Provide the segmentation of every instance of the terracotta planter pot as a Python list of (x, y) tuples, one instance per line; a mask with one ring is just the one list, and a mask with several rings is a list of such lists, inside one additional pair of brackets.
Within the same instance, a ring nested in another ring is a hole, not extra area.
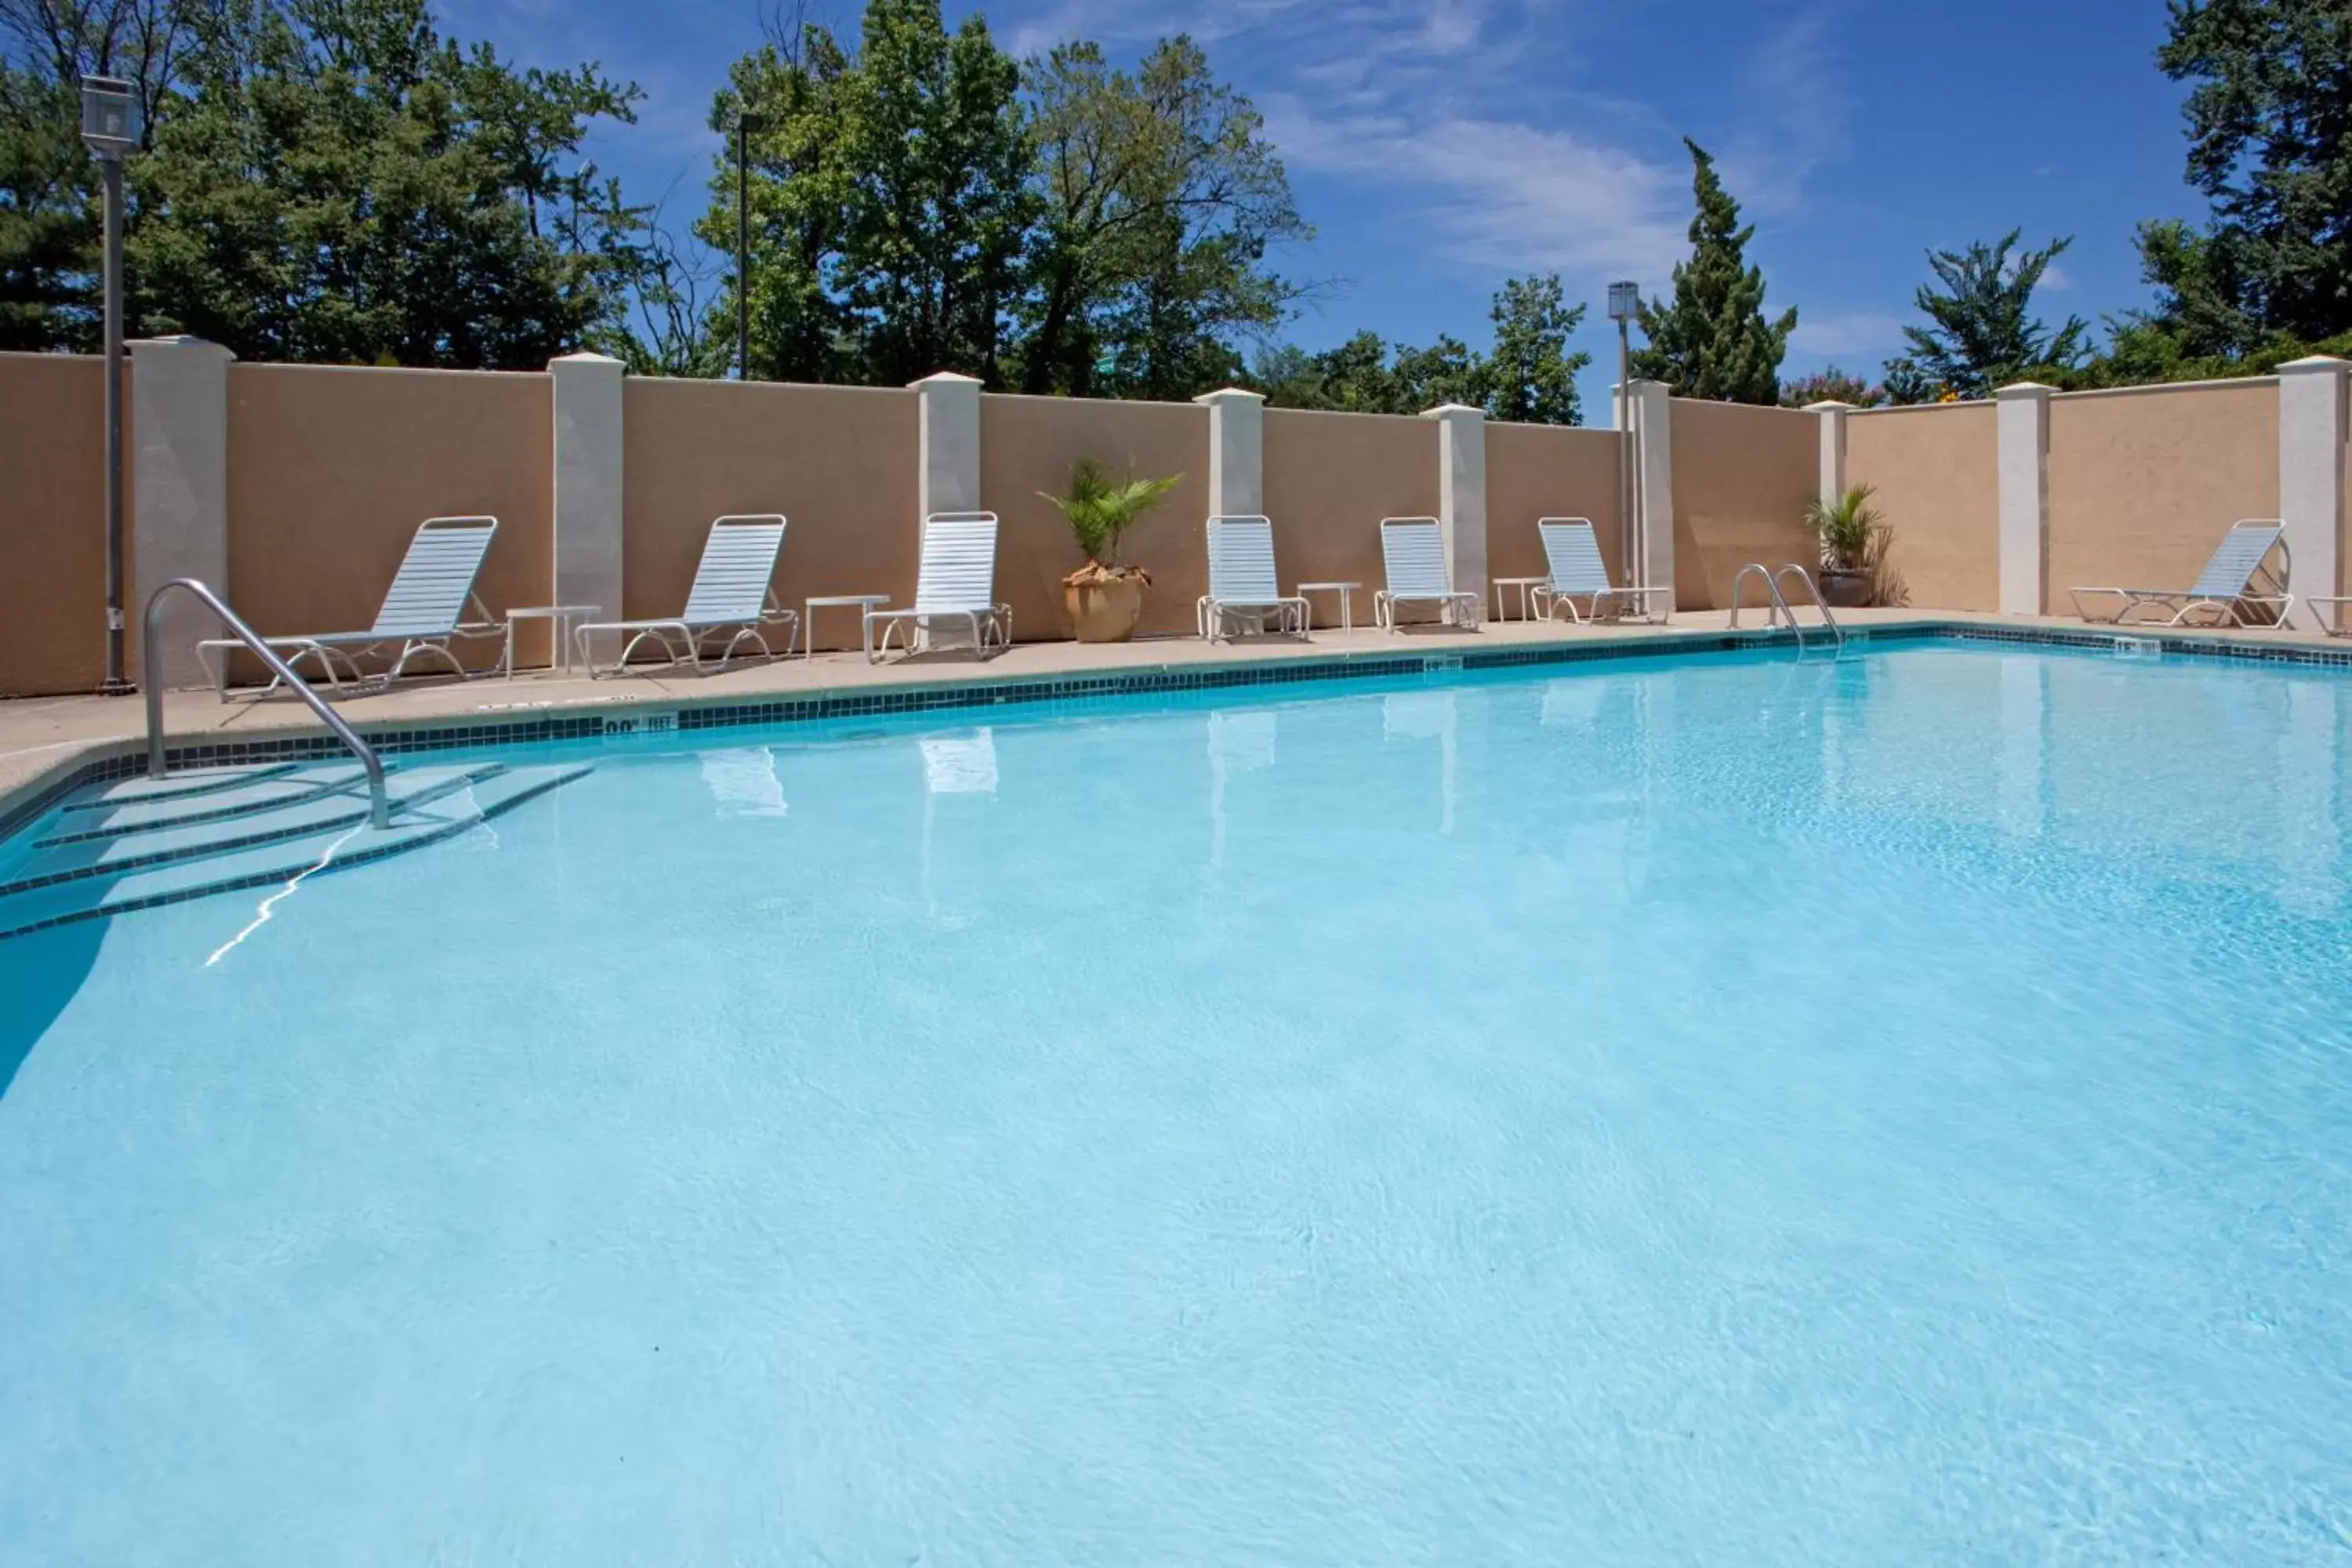
[(1865, 571), (1829, 569), (1825, 568), (1818, 573), (1817, 579), (1824, 600), (1832, 606), (1842, 608), (1869, 607), (1872, 597), (1871, 574)]
[(1144, 584), (1139, 577), (1122, 577), (1076, 584), (1066, 584), (1066, 601), (1076, 640), (1083, 643), (1108, 643), (1129, 640), (1141, 614)]

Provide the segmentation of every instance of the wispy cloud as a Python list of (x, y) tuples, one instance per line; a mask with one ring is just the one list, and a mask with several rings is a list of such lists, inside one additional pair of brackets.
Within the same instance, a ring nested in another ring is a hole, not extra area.
[(1899, 352), (1903, 345), (1903, 320), (1890, 313), (1863, 310), (1840, 313), (1802, 314), (1790, 340), (1791, 352), (1802, 357), (1829, 361), (1873, 361)]

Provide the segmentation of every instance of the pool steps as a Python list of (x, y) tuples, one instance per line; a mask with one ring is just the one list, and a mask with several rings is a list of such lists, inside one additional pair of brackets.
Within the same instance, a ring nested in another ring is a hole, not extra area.
[[(0, 938), (223, 892), (276, 885), (379, 859), (456, 836), (593, 770), (591, 764), (513, 767), (494, 763), (395, 769), (386, 780), (394, 824), (383, 831), (368, 826), (368, 798), (359, 769), (347, 763), (204, 770), (214, 776), (178, 789), (124, 790), (137, 779), (93, 786), (65, 802), (26, 855), (0, 862)], [(121, 832), (90, 833), (98, 822), (119, 822)]]

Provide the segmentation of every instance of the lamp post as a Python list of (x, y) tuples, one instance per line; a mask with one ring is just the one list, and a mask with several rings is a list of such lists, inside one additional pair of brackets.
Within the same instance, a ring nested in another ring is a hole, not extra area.
[(1633, 400), (1630, 379), (1630, 326), (1639, 309), (1638, 283), (1627, 279), (1610, 283), (1607, 297), (1607, 316), (1617, 325), (1620, 342), (1616, 425), (1621, 436), (1621, 561), (1625, 584), (1632, 587), (1643, 582), (1636, 559), (1640, 545), (1641, 532), (1636, 516), (1640, 495), (1632, 419)]
[(735, 122), (735, 149), (738, 174), (737, 273), (736, 289), (738, 299), (738, 380), (749, 380), (749, 340), (750, 312), (748, 288), (749, 247), (748, 190), (749, 136), (761, 126), (759, 115), (739, 110)]
[(135, 689), (125, 675), (126, 623), (123, 602), (124, 529), (121, 386), (123, 353), (122, 289), (123, 159), (137, 144), (137, 108), (131, 83), (119, 79), (91, 75), (81, 78), (81, 138), (100, 164), (104, 184), (103, 221), (103, 264), (105, 458), (104, 493), (106, 518), (105, 584), (107, 634), (102, 694), (121, 695)]

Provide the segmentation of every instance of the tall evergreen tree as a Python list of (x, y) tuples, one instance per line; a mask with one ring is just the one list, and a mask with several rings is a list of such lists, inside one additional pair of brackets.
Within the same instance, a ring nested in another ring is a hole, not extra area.
[(2070, 237), (2011, 257), (2022, 231), (2012, 230), (1995, 244), (1973, 243), (1964, 251), (1931, 251), (1927, 258), (1940, 288), (1922, 285), (1914, 300), (1929, 324), (1904, 328), (1912, 353), (1887, 363), (1887, 387), (1897, 402), (1923, 402), (1948, 392), (1964, 398), (1979, 398), (2037, 370), (2071, 371), (2082, 362), (2087, 347), (2088, 324), (2072, 315), (2053, 332), (2032, 314), (2032, 298), (2053, 260), (2068, 247)]
[(2352, 330), (2352, 13), (2343, 0), (2171, 0), (2169, 33), (2157, 61), (2173, 80), (2195, 82), (2185, 106), (2189, 148), (2186, 177), (2211, 204), (2211, 217), (2201, 235), (2178, 220), (2143, 224), (2138, 237), (2144, 274), (2158, 291), (2156, 310), (2125, 319), (2122, 345), (2146, 359), (2247, 354), (2280, 339), (2315, 342)]
[(1666, 383), (1676, 395), (1763, 405), (1778, 402), (1779, 370), (1798, 316), (1793, 308), (1769, 321), (1763, 313), (1766, 287), (1761, 269), (1746, 263), (1745, 247), (1753, 236), (1753, 226), (1740, 226), (1738, 202), (1724, 189), (1711, 156), (1692, 139), (1684, 139), (1694, 163), (1695, 216), (1688, 231), (1692, 256), (1674, 268), (1671, 302), (1643, 301), (1639, 321), (1648, 342), (1631, 356), (1636, 376)]
[(1582, 420), (1575, 376), (1591, 363), (1590, 353), (1569, 352), (1568, 342), (1587, 312), (1584, 304), (1566, 305), (1560, 276), (1554, 274), (1508, 280), (1495, 297), (1490, 310), (1495, 343), (1479, 379), (1480, 402), (1491, 418), (1510, 422), (1575, 425)]

